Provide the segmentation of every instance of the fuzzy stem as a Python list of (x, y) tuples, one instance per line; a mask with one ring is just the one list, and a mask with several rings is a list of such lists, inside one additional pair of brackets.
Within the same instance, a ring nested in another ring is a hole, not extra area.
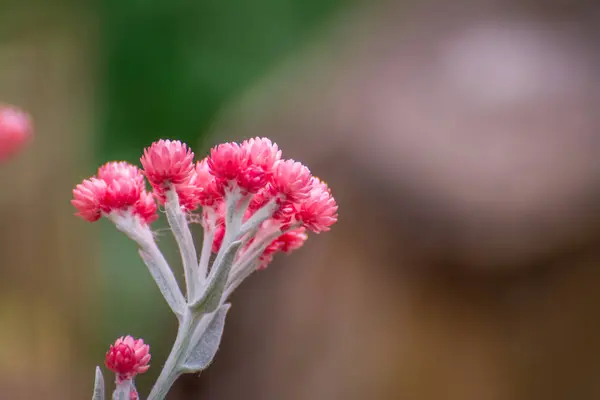
[(199, 264), (199, 274), (202, 278), (203, 282), (207, 279), (208, 271), (208, 267), (212, 250), (213, 243), (214, 239), (214, 229), (209, 231), (209, 230), (205, 228), (203, 238), (203, 242)]
[(167, 200), (165, 206), (166, 213), (168, 221), (179, 248), (181, 254), (185, 277), (187, 298), (192, 299), (196, 297), (197, 285), (203, 277), (198, 277), (198, 272), (197, 255), (193, 239), (184, 213), (181, 209), (177, 193), (174, 189), (167, 190)]
[(140, 224), (136, 218), (130, 216), (114, 213), (109, 215), (109, 219), (114, 222), (117, 228), (137, 243), (140, 248), (139, 253), (149, 270), (163, 296), (172, 310), (180, 320), (184, 311), (186, 302), (170, 267), (164, 256), (158, 247), (153, 237), (152, 232), (148, 226)]
[(241, 226), (239, 233), (240, 237), (252, 231), (260, 226), (263, 222), (272, 217), (278, 206), (274, 199), (270, 201), (265, 205), (261, 208)]
[(115, 390), (113, 393), (112, 398), (114, 400), (130, 400), (130, 397), (132, 385), (132, 381), (130, 380), (124, 380), (122, 381), (117, 383)]

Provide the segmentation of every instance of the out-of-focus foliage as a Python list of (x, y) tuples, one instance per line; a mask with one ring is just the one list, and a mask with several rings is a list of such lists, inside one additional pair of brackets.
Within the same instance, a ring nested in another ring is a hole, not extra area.
[(160, 137), (178, 138), (194, 144), (209, 129), (212, 119), (226, 101), (263, 74), (278, 60), (298, 47), (311, 32), (322, 23), (341, 1), (337, 0), (235, 0), (231, 1), (211, 0), (194, 1), (172, 0), (134, 1), (105, 0), (102, 7), (101, 40), (102, 101), (103, 115), (100, 139), (101, 158), (126, 155), (122, 149), (137, 149)]

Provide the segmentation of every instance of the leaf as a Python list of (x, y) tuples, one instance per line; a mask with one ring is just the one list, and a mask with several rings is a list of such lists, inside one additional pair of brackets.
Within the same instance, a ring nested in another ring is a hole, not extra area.
[(220, 344), (223, 333), (226, 316), (231, 305), (229, 303), (221, 305), (213, 314), (206, 315), (204, 318), (210, 318), (205, 328), (200, 325), (199, 329), (204, 329), (197, 343), (192, 349), (185, 362), (182, 368), (182, 372), (187, 373), (198, 372), (207, 368), (214, 358)]
[(199, 312), (203, 314), (208, 314), (214, 312), (220, 304), (222, 295), (224, 291), (235, 256), (242, 243), (241, 241), (234, 241), (227, 249), (224, 253), (222, 258), (217, 258), (214, 263), (206, 285), (203, 289), (200, 299), (194, 302), (190, 307), (195, 312)]
[(99, 367), (96, 367), (95, 374), (95, 379), (93, 395), (92, 400), (105, 400), (105, 395), (104, 393), (105, 389), (105, 385), (102, 373)]

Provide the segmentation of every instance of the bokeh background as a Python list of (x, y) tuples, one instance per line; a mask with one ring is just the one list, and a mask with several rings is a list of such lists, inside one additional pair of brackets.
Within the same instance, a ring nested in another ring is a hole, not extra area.
[[(251, 277), (234, 296), (223, 343), (214, 364), (200, 376), (180, 378), (168, 399), (312, 399), (498, 400), (600, 399), (600, 88), (599, 9), (595, 2), (558, 0), (357, 1), (327, 0), (131, 0), (78, 1), (5, 0), (0, 3), (0, 101), (24, 107), (33, 117), (36, 138), (21, 155), (0, 166), (0, 369), (0, 399), (89, 399), (94, 369), (115, 337), (127, 334), (143, 337), (152, 347), (153, 368), (136, 382), (144, 399), (175, 337), (176, 325), (131, 243), (105, 220), (91, 225), (72, 216), (71, 189), (106, 160), (138, 161), (143, 147), (160, 138), (184, 139), (201, 155), (214, 143), (259, 135), (275, 138), (287, 157), (305, 161), (315, 174), (328, 181), (340, 206), (340, 221), (331, 232), (311, 238), (304, 248)], [(162, 247), (182, 275), (171, 239), (162, 220), (156, 227)]]

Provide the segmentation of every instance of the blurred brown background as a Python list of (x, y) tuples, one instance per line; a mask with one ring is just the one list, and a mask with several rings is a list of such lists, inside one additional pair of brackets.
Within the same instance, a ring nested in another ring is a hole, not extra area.
[[(592, 2), (517, 0), (430, 2), (304, 3), (249, 2), (241, 11), (212, 2), (176, 3), (171, 13), (133, 5), (127, 12), (106, 1), (59, 17), (49, 12), (43, 34), (10, 35), (0, 43), (0, 92), (3, 100), (29, 108), (39, 130), (34, 145), (0, 172), (8, 184), (2, 192), (2, 262), (0, 373), (0, 398), (78, 398), (89, 396), (94, 366), (101, 362), (107, 344), (124, 332), (145, 337), (152, 346), (155, 369), (137, 382), (144, 395), (167, 352), (176, 325), (145, 275), (131, 244), (118, 237), (108, 224), (88, 226), (70, 216), (70, 188), (108, 157), (136, 160), (142, 146), (161, 136), (178, 137), (198, 144), (198, 152), (217, 142), (258, 135), (275, 138), (287, 157), (302, 160), (329, 183), (340, 206), (340, 222), (328, 233), (310, 238), (305, 248), (254, 275), (235, 293), (222, 347), (213, 365), (199, 377), (181, 378), (169, 399), (600, 399), (600, 161), (600, 64), (598, 45), (599, 8)], [(201, 29), (183, 12), (193, 12), (215, 21)]]

